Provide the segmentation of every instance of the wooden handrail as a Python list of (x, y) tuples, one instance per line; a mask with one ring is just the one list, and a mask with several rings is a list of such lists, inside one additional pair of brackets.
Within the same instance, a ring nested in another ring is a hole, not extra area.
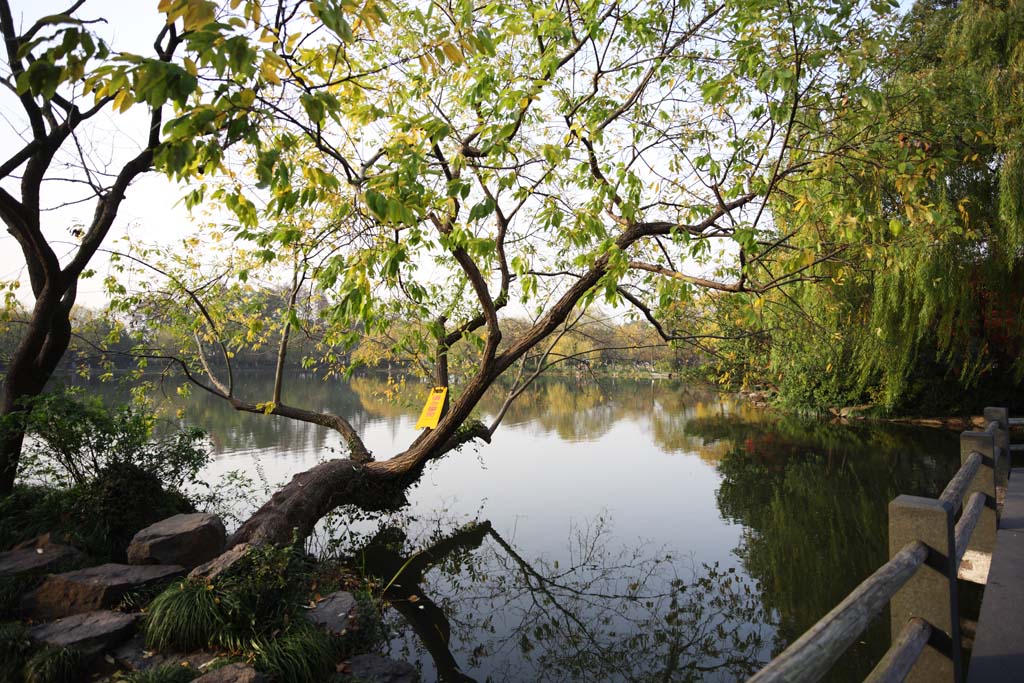
[(983, 455), (975, 451), (971, 454), (947, 485), (939, 497), (940, 501), (951, 504), (953, 508), (954, 514), (960, 509), (961, 503), (968, 486), (974, 478), (983, 461)]
[(861, 583), (840, 603), (758, 673), (749, 679), (748, 683), (788, 683), (820, 679), (886, 606), (894, 594), (912, 577), (928, 556), (928, 547), (919, 540), (906, 545), (901, 551)]
[(975, 492), (964, 506), (962, 515), (956, 525), (955, 532), (956, 564), (961, 562), (967, 549), (970, 538), (980, 518), (987, 501), (987, 496), (981, 492)]
[(931, 626), (924, 620), (916, 617), (909, 620), (897, 639), (865, 680), (865, 683), (902, 683), (910, 672), (927, 644), (933, 630)]
[[(806, 683), (819, 680), (895, 596), (892, 613), (894, 633), (900, 629), (889, 650), (865, 680), (871, 683), (898, 683), (909, 677), (919, 680), (932, 680), (935, 676), (959, 682), (963, 674), (957, 648), (951, 660), (935, 660), (935, 651), (921, 659), (934, 634), (958, 642), (956, 574), (968, 547), (990, 553), (998, 521), (994, 508), (996, 471), (1010, 457), (1008, 426), (1024, 425), (1024, 418), (1008, 418), (1006, 408), (985, 408), (987, 423), (983, 432), (971, 431), (961, 433), (961, 467), (947, 484), (938, 500), (899, 495), (890, 505), (890, 560), (862, 582), (840, 603), (750, 679), (748, 683)], [(918, 589), (921, 581), (929, 593), (938, 590), (932, 605), (947, 604), (953, 615), (926, 609), (921, 612), (905, 598)], [(929, 556), (941, 558), (949, 579), (945, 588), (933, 588), (934, 579), (916, 574)], [(984, 531), (972, 543), (972, 536), (979, 525)], [(910, 517), (894, 515), (894, 511), (909, 511)], [(918, 538), (900, 547), (901, 538)], [(927, 524), (915, 533), (913, 524)], [(934, 552), (921, 538), (936, 546)], [(963, 509), (955, 527), (952, 521)]]

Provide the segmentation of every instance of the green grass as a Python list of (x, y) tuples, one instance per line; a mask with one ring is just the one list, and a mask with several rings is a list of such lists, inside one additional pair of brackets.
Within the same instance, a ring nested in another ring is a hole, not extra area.
[(26, 628), (21, 623), (13, 622), (0, 624), (0, 683), (19, 683), (22, 679), (22, 671), (31, 647)]
[(259, 640), (253, 643), (253, 649), (256, 653), (255, 668), (270, 674), (278, 680), (288, 683), (319, 683), (328, 679), (335, 673), (335, 666), (337, 659), (337, 648), (333, 638), (322, 629), (300, 620), (292, 626), (289, 631), (273, 639)]
[(256, 669), (283, 683), (316, 683), (335, 679), (337, 662), (346, 657), (372, 649), (383, 640), (384, 632), (371, 597), (364, 591), (356, 592), (361, 622), (342, 637), (335, 636), (308, 621), (304, 608), (311, 596), (326, 583), (306, 557), (296, 548), (259, 547), (213, 583), (185, 579), (171, 586), (154, 599), (147, 610), (144, 627), (146, 646), (157, 651), (191, 651), (202, 648), (221, 649), (250, 661)]
[(185, 579), (172, 585), (151, 601), (145, 620), (145, 640), (148, 648), (163, 652), (175, 650), (188, 652), (218, 643), (230, 626), (230, 613), (233, 606), (231, 596), (211, 585)]
[(78, 683), (85, 678), (86, 657), (79, 651), (71, 648), (45, 647), (33, 653), (26, 663), (24, 669), (24, 677), (25, 683)]
[(161, 666), (149, 668), (143, 671), (134, 672), (125, 676), (115, 679), (120, 682), (127, 683), (188, 683), (202, 674), (194, 668), (171, 664)]

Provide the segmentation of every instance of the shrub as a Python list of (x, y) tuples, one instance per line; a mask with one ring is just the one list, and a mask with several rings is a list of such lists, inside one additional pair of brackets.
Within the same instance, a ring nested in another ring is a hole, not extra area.
[(13, 495), (0, 501), (0, 549), (49, 531), (59, 531), (95, 559), (123, 561), (128, 543), (139, 529), (175, 514), (196, 510), (180, 489), (184, 484), (191, 483), (209, 457), (202, 445), (202, 432), (195, 430), (179, 431), (166, 438), (154, 438), (154, 417), (139, 408), (128, 406), (106, 408), (99, 399), (67, 391), (34, 398), (27, 413), (22, 414), (30, 439), (26, 442), (19, 483)]
[(75, 502), (79, 519), (71, 528), (81, 537), (87, 540), (92, 553), (120, 561), (124, 560), (127, 547), (135, 533), (142, 528), (176, 514), (196, 511), (186, 496), (174, 488), (165, 488), (157, 476), (137, 464), (126, 462), (112, 462), (97, 473), (95, 478), (75, 488), (80, 494)]
[(165, 489), (157, 477), (136, 465), (128, 463), (112, 463), (99, 472), (93, 480), (65, 489), (18, 485), (10, 496), (0, 499), (0, 547), (7, 548), (46, 532), (57, 532), (98, 561), (110, 560), (124, 561), (127, 545), (138, 530), (172, 515), (196, 510), (190, 501), (176, 489)]
[(210, 458), (203, 444), (205, 433), (195, 428), (174, 431), (165, 437), (157, 438), (154, 431), (157, 419), (149, 412), (137, 406), (106, 407), (99, 398), (86, 396), (75, 390), (65, 390), (33, 399), (25, 418), (25, 430), (32, 438), (26, 445), (21, 466), (23, 477), (35, 478), (61, 486), (81, 485), (96, 478), (112, 465), (130, 463), (155, 476), (163, 486), (176, 489), (193, 480)]

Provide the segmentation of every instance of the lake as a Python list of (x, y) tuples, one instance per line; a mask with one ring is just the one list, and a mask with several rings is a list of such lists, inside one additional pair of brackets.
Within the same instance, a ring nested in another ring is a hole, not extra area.
[[(843, 425), (764, 412), (734, 398), (670, 381), (548, 379), (535, 385), (511, 409), (492, 444), (466, 448), (430, 465), (402, 511), (385, 515), (338, 516), (327, 521), (311, 544), (317, 553), (353, 553), (352, 567), (376, 578), (389, 606), (390, 654), (421, 667), (424, 681), (741, 681), (809, 627), (886, 559), (886, 505), (897, 493), (936, 496), (960, 464), (957, 433), (894, 425)], [(212, 484), (232, 470), (246, 472), (260, 488), (242, 506), (256, 507), (276, 484), (340, 451), (340, 437), (324, 428), (235, 411), (219, 400), (195, 391), (190, 399), (169, 399), (181, 421), (208, 430), (215, 458), (203, 475)], [(324, 381), (308, 376), (294, 378), (283, 401), (346, 416), (378, 458), (390, 457), (415, 437), (414, 425), (429, 387), (372, 378)], [(888, 646), (888, 618), (886, 614), (839, 663), (829, 681), (861, 681)], [(257, 401), (270, 397), (270, 376), (244, 376), (245, 398)], [(481, 417), (495, 414), (503, 396), (498, 390), (480, 406)]]

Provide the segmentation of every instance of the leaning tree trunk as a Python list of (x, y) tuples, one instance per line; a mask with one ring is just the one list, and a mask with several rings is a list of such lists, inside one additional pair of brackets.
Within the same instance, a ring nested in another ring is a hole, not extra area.
[(242, 543), (257, 544), (286, 544), (297, 539), (304, 539), (312, 533), (318, 521), (340, 505), (355, 505), (366, 510), (389, 510), (399, 508), (405, 501), (405, 491), (419, 479), (427, 462), (440, 457), (475, 439), (490, 441), (489, 431), (482, 425), (475, 425), (457, 432), (439, 447), (422, 458), (401, 460), (401, 456), (386, 461), (362, 463), (349, 459), (330, 460), (296, 475), (239, 527), (229, 540), (229, 548)]

